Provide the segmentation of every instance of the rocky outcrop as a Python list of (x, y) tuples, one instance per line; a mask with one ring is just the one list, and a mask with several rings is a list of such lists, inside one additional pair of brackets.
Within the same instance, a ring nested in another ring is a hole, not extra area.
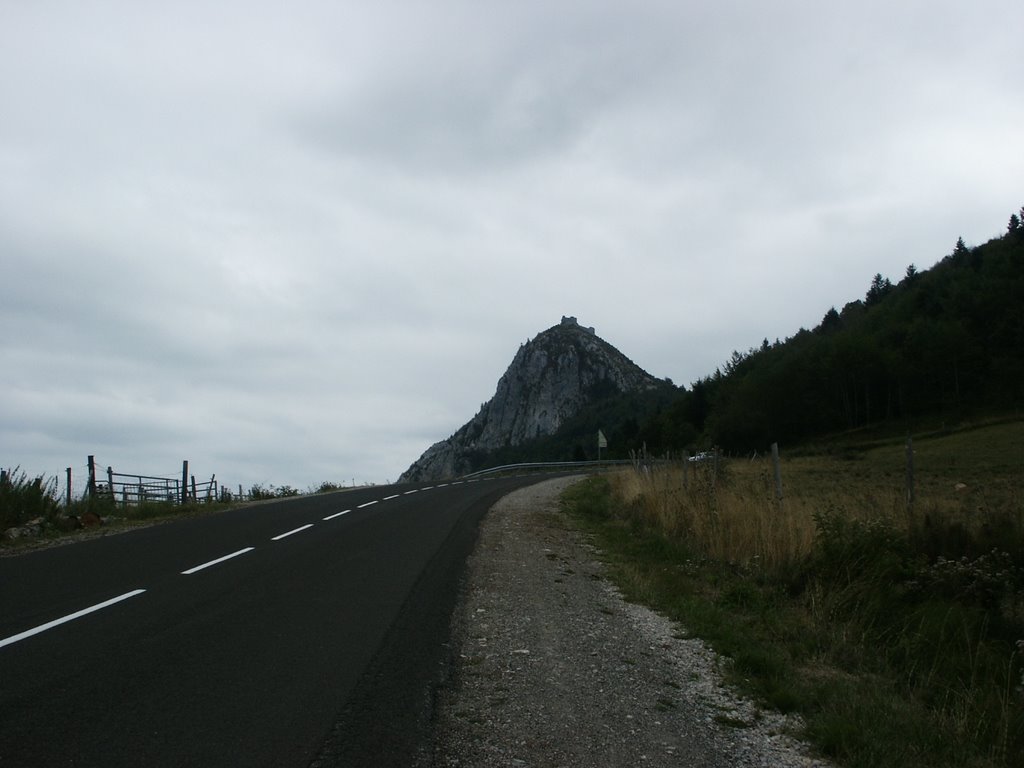
[(561, 424), (576, 414), (587, 404), (602, 397), (657, 387), (660, 381), (641, 369), (615, 348), (597, 336), (593, 328), (584, 328), (572, 317), (563, 317), (561, 323), (539, 334), (520, 348), (503, 376), (499, 380), (495, 394), (470, 421), (449, 438), (433, 445), (401, 476), (400, 481), (434, 480), (458, 476), (471, 470), (470, 457), (491, 452), (555, 433)]

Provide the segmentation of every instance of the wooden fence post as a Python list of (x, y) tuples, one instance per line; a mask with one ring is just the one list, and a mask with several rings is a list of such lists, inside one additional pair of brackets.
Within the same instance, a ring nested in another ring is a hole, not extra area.
[(188, 460), (183, 461), (180, 497), (180, 503), (183, 505), (187, 503), (188, 489), (187, 482), (188, 484)]
[(191, 475), (191, 498), (194, 503), (198, 501), (197, 496), (195, 475)]
[(108, 492), (112, 500), (116, 500), (114, 495), (113, 480), (113, 476), (112, 467), (108, 465), (107, 470), (108, 485), (107, 488)]
[(915, 498), (914, 487), (914, 475), (913, 446), (912, 437), (908, 436), (906, 443), (906, 502), (909, 507), (913, 504)]
[(95, 458), (92, 454), (87, 457), (88, 473), (88, 477), (86, 495), (90, 497), (94, 496), (96, 491), (95, 462)]
[(776, 442), (771, 445), (776, 497), (780, 502), (783, 498), (783, 491), (780, 458), (778, 443)]
[(72, 468), (68, 467), (66, 470), (67, 485), (66, 494), (66, 507), (70, 508), (72, 501)]

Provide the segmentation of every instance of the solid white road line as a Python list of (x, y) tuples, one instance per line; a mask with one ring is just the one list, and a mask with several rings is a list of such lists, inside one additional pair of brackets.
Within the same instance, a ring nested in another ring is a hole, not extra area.
[(138, 589), (119, 596), (47, 623), (13, 636), (0, 640), (0, 648), (27, 638), (107, 607), (145, 592), (145, 589)]
[(305, 530), (314, 526), (310, 523), (299, 527), (276, 536), (271, 539), (273, 541), (277, 541), (294, 534)]
[(356, 508), (360, 509), (368, 507), (378, 503), (379, 501), (380, 500), (375, 500), (360, 505)]
[(347, 514), (352, 510), (347, 509), (340, 512), (335, 513), (322, 518), (323, 521), (327, 521), (343, 515)]
[(253, 547), (248, 547), (215, 559), (181, 572), (182, 575), (190, 575), (209, 567), (246, 553), (253, 550)]

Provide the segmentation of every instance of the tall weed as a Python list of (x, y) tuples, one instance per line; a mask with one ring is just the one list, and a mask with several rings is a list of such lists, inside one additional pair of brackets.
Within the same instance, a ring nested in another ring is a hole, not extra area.
[(50, 519), (57, 515), (60, 506), (57, 496), (56, 480), (47, 480), (41, 476), (30, 479), (27, 474), (18, 468), (4, 472), (0, 480), (0, 532), (7, 528), (22, 525), (35, 518)]

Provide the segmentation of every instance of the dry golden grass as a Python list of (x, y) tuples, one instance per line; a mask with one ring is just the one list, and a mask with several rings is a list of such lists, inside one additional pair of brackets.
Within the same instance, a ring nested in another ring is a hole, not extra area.
[(852, 459), (829, 456), (782, 457), (781, 466), (783, 498), (777, 498), (771, 457), (724, 460), (717, 478), (711, 463), (658, 465), (649, 470), (622, 470), (611, 476), (612, 489), (628, 511), (673, 538), (684, 538), (712, 559), (753, 569), (778, 572), (796, 564), (811, 552), (817, 532), (814, 516), (831, 511), (857, 521), (883, 520), (897, 530), (955, 522), (970, 530), (981, 528), (997, 515), (1022, 517), (1021, 489), (1024, 478), (1024, 423), (1014, 423), (917, 442), (914, 446), (915, 503), (907, 504), (905, 445), (890, 444), (862, 452)]
[(762, 463), (730, 467), (731, 478), (712, 483), (712, 468), (703, 466), (691, 472), (685, 486), (681, 467), (660, 467), (649, 472), (621, 471), (612, 477), (612, 489), (644, 521), (674, 538), (684, 538), (710, 558), (751, 568), (775, 570), (786, 567), (810, 552), (814, 539), (813, 507), (805, 501), (785, 500), (780, 504), (775, 497), (770, 477), (764, 474)]

